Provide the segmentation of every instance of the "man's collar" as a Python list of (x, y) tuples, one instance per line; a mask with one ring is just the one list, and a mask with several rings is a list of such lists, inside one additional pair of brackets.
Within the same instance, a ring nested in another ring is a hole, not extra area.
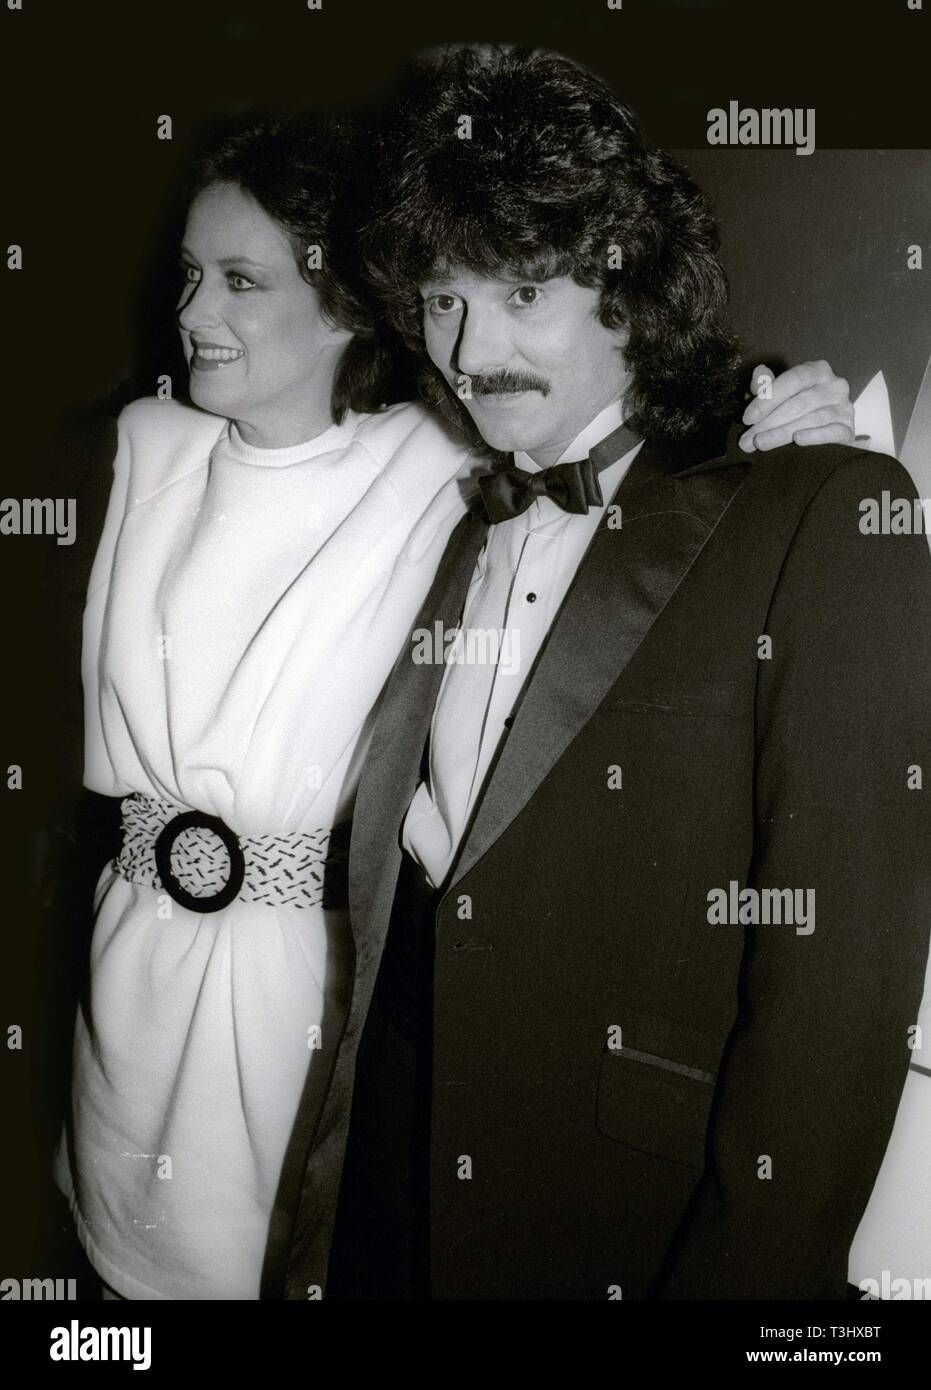
[(597, 474), (610, 467), (642, 442), (642, 436), (626, 424), (622, 423), (592, 447), (589, 456)]
[(748, 463), (750, 454), (740, 449), (738, 442), (746, 428), (740, 421), (728, 425), (725, 438), (722, 426), (713, 427), (710, 432), (689, 437), (681, 446), (682, 451), (677, 459), (678, 467), (671, 475), (675, 477), (689, 476), (740, 463)]
[[(681, 477), (748, 462), (750, 456), (740, 448), (738, 442), (745, 429), (744, 424), (717, 420), (706, 421), (694, 432), (679, 440), (653, 440), (651, 451), (663, 460), (662, 471), (672, 477)], [(575, 439), (560, 461), (572, 452), (572, 457), (580, 457), (575, 448), (593, 434), (597, 442), (588, 444), (588, 452), (598, 472), (608, 467), (636, 445), (640, 436), (623, 424), (621, 402), (614, 402), (596, 417)], [(524, 453), (514, 452), (514, 463), (531, 471), (539, 471), (539, 467)]]

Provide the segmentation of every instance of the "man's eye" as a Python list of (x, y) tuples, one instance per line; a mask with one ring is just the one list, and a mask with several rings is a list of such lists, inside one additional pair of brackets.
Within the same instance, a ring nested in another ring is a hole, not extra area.
[(518, 287), (509, 298), (519, 307), (529, 307), (539, 302), (540, 296), (540, 290), (535, 286), (528, 285)]
[(457, 311), (461, 306), (462, 302), (459, 297), (451, 294), (436, 294), (428, 297), (426, 303), (429, 310), (434, 313), (445, 316)]
[(183, 262), (180, 267), (181, 278), (185, 283), (192, 284), (198, 283), (200, 279), (200, 272), (198, 268), (189, 263)]
[(236, 272), (228, 272), (228, 282), (231, 288), (238, 291), (248, 290), (256, 287), (254, 282), (244, 275)]

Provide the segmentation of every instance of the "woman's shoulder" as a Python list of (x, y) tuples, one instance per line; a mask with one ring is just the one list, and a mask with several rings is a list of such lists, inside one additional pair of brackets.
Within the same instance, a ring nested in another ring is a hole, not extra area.
[(125, 406), (118, 417), (117, 451), (114, 463), (114, 478), (121, 481), (129, 507), (134, 508), (179, 479), (207, 465), (215, 444), (228, 428), (227, 419), (175, 401), (149, 397), (138, 399)]
[(223, 417), (210, 414), (195, 407), (175, 400), (152, 397), (143, 397), (131, 402), (123, 408), (118, 418), (119, 431), (131, 440), (150, 441), (176, 447), (189, 443), (193, 445), (205, 441), (214, 442), (227, 429), (228, 421)]
[(420, 402), (403, 402), (362, 418), (355, 434), (355, 440), (362, 445), (381, 467), (386, 468), (396, 459), (416, 454), (422, 460), (433, 460), (440, 471), (454, 474), (469, 456), (466, 444)]
[(398, 559), (405, 562), (435, 565), (454, 528), (467, 509), (474, 489), (472, 476), (479, 462), (474, 451), (421, 403), (403, 403), (366, 417), (354, 435), (354, 442), (363, 446), (379, 468), (379, 486), (389, 488), (395, 499), (398, 529), (402, 533)]

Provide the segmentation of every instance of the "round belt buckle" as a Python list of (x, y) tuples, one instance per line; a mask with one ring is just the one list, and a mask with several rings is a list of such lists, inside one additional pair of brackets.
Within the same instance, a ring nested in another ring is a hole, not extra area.
[[(166, 823), (156, 839), (154, 849), (156, 864), (162, 884), (170, 896), (182, 906), (196, 912), (209, 913), (221, 910), (234, 901), (240, 892), (245, 877), (245, 860), (238, 838), (222, 819), (194, 811), (179, 814)], [(230, 877), (226, 885), (211, 897), (198, 897), (184, 889), (177, 880), (171, 866), (171, 852), (178, 835), (193, 826), (209, 829), (221, 839), (230, 856)]]

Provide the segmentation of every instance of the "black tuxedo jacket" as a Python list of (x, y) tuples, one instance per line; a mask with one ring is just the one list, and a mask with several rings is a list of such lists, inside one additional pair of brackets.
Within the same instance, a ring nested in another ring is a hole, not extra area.
[[(436, 912), (431, 1200), (432, 1285), (435, 1298), (843, 1298), (848, 1249), (881, 1161), (909, 1061), (908, 1029), (916, 1017), (928, 948), (931, 873), (928, 791), (908, 786), (931, 769), (931, 566), (924, 535), (866, 536), (859, 529), (861, 499), (916, 495), (906, 472), (894, 459), (837, 446), (741, 454), (734, 432), (724, 457), (645, 443), (615, 495), (623, 525), (598, 529), (539, 655)], [(285, 1296), (306, 1299), (309, 1285), (323, 1285), (351, 1101), (353, 1063), (381, 955), (401, 858), (400, 829), (415, 788), (443, 666), (416, 665), (404, 650), (387, 687), (358, 797), (349, 870), (357, 966), (352, 1006), (305, 1171)], [(709, 891), (730, 886), (815, 891), (815, 927), (709, 923)], [(486, 526), (473, 514), (458, 526), (416, 627), (456, 626)]]

